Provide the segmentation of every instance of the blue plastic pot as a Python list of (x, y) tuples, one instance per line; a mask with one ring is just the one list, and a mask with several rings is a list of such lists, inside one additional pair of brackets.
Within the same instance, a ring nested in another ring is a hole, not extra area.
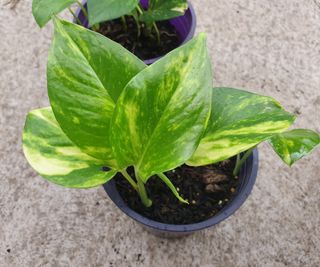
[[(194, 10), (190, 2), (188, 3), (189, 7), (187, 11), (186, 11), (184, 15), (173, 19), (168, 20), (175, 28), (179, 36), (181, 46), (192, 39), (195, 33), (196, 25), (196, 15)], [(88, 28), (88, 21), (86, 17), (80, 8), (78, 8), (77, 12), (76, 10), (76, 15), (84, 26)], [(160, 59), (162, 56), (161, 57), (153, 58), (148, 59), (143, 62), (148, 65), (149, 65)], [(149, 6), (148, 5), (148, 0), (141, 0), (141, 4), (145, 7)], [(82, 1), (85, 8), (87, 7), (86, 1)]]
[(252, 154), (247, 160), (240, 171), (239, 178), (241, 182), (238, 189), (237, 194), (220, 212), (213, 217), (202, 222), (192, 224), (180, 225), (161, 223), (145, 217), (133, 210), (124, 202), (117, 190), (114, 179), (104, 185), (104, 188), (111, 200), (127, 215), (155, 234), (167, 237), (175, 237), (192, 233), (207, 228), (211, 227), (226, 219), (236, 211), (245, 201), (251, 192), (257, 176), (259, 162), (257, 149), (255, 149)]

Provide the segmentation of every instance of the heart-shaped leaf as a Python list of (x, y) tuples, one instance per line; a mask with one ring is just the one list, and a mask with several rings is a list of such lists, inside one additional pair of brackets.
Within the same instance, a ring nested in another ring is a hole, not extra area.
[(312, 130), (304, 129), (297, 129), (279, 134), (273, 136), (269, 142), (273, 148), (283, 161), (290, 166), (295, 162), (303, 157), (313, 150), (317, 146), (319, 145), (320, 141), (320, 135)]
[(141, 15), (139, 19), (146, 22), (150, 23), (156, 21), (166, 20), (183, 15), (187, 9), (188, 5), (187, 0), (150, 0), (149, 3), (149, 8)]
[(46, 179), (52, 182), (66, 187), (75, 188), (85, 188), (94, 187), (103, 184), (109, 180), (115, 175), (116, 171), (112, 170), (108, 172), (101, 171), (105, 161), (96, 159), (84, 153), (76, 146), (71, 142), (61, 129), (54, 116), (50, 107), (31, 111), (28, 115), (23, 134), (23, 147), (24, 153), (28, 161), (37, 172)]
[(47, 22), (51, 20), (52, 15), (54, 15), (59, 13), (69, 6), (75, 2), (77, 1), (75, 0), (33, 0), (32, 5), (32, 12), (35, 19), (37, 23), (40, 27), (43, 27)]
[(176, 167), (182, 164), (193, 154), (206, 127), (210, 113), (211, 91), (212, 80), (211, 68), (206, 46), (205, 36), (201, 34), (185, 45), (173, 51), (157, 62), (137, 74), (128, 84), (119, 98), (115, 110), (112, 121), (112, 130), (111, 139), (116, 158), (121, 167), (134, 165), (142, 180), (146, 181), (150, 176)]
[(55, 27), (55, 34), (52, 46), (49, 55), (47, 73), (49, 97), (54, 114), (61, 127), (68, 137), (84, 152), (94, 157), (105, 160), (110, 166), (114, 166), (113, 154), (109, 140), (109, 136), (110, 120), (118, 97), (129, 80), (145, 67), (146, 65), (120, 45), (99, 34), (74, 24), (58, 19), (54, 19)]
[(88, 3), (88, 7), (89, 21), (90, 25), (94, 25), (103, 21), (114, 19), (124, 15), (128, 14), (138, 5), (139, 1), (140, 0), (89, 0)]
[(212, 107), (211, 116), (206, 133), (202, 139), (199, 146), (193, 156), (187, 163), (192, 166), (200, 166), (222, 161), (249, 149), (266, 140), (275, 134), (285, 131), (294, 121), (295, 117), (283, 109), (278, 102), (269, 97), (262, 96), (244, 91), (230, 88), (214, 88), (212, 96)]

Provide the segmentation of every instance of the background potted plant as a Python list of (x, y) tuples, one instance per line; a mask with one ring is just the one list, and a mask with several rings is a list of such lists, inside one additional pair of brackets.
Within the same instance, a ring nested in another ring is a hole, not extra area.
[[(99, 34), (63, 20), (55, 19), (55, 35), (48, 61), (48, 90), (51, 107), (31, 111), (27, 117), (23, 135), (23, 147), (26, 158), (36, 171), (47, 180), (66, 187), (85, 188), (104, 185), (110, 197), (124, 212), (144, 225), (162, 232), (186, 233), (195, 231), (211, 226), (227, 217), (241, 205), (250, 192), (257, 174), (258, 163), (256, 145), (267, 140), (283, 161), (290, 165), (314, 149), (320, 142), (319, 134), (306, 129), (287, 130), (296, 118), (284, 110), (278, 102), (271, 98), (231, 88), (212, 88), (211, 67), (203, 34), (168, 54), (151, 66), (147, 66), (120, 45)], [(168, 197), (168, 190), (175, 198)], [(178, 219), (182, 222), (169, 223)], [(109, 181), (117, 175), (116, 181)]]
[[(135, 54), (147, 64), (151, 64), (167, 53), (190, 40), (194, 35), (196, 23), (196, 19), (194, 11), (190, 3), (185, 0), (120, 0), (116, 1), (106, 0), (89, 0), (82, 3), (78, 0), (33, 0), (33, 14), (39, 26), (42, 27), (50, 20), (53, 14), (57, 14), (67, 7), (74, 17), (74, 22), (98, 32), (119, 43), (131, 52)], [(70, 7), (72, 3), (77, 3), (79, 7), (75, 14)]]

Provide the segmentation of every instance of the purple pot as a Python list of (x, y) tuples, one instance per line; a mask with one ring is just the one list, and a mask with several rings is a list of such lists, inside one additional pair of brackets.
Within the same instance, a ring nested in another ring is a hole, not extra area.
[[(196, 17), (195, 12), (190, 2), (188, 3), (189, 7), (187, 11), (186, 11), (184, 15), (170, 20), (169, 21), (175, 28), (179, 36), (180, 41), (180, 45), (181, 45), (187, 42), (193, 38), (195, 32), (196, 24)], [(88, 28), (88, 21), (87, 19), (80, 8), (79, 7), (76, 13), (77, 16), (80, 20), (83, 25)], [(145, 64), (149, 65), (153, 63), (162, 57), (161, 55), (161, 57), (153, 58), (145, 60), (144, 61)], [(148, 0), (141, 0), (141, 4), (145, 7), (149, 6), (148, 5)], [(86, 9), (87, 6), (86, 1), (84, 1), (83, 4)]]
[(165, 237), (177, 237), (185, 235), (213, 226), (226, 219), (240, 208), (249, 195), (256, 180), (259, 162), (258, 151), (256, 148), (246, 161), (242, 167), (239, 176), (241, 183), (239, 186), (238, 192), (234, 199), (227, 204), (217, 215), (205, 221), (193, 224), (181, 225), (167, 224), (154, 221), (143, 216), (131, 209), (123, 200), (117, 190), (114, 179), (104, 185), (104, 188), (111, 200), (127, 215), (155, 234)]

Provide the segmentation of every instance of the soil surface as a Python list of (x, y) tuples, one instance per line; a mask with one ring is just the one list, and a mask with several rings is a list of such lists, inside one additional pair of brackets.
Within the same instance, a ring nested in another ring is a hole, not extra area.
[(105, 22), (100, 25), (98, 32), (111, 39), (117, 42), (141, 59), (144, 60), (150, 59), (162, 56), (174, 49), (178, 47), (181, 43), (180, 37), (178, 35), (175, 28), (167, 21), (160, 21), (156, 23), (160, 34), (160, 43), (158, 43), (156, 33), (154, 28), (148, 29), (144, 23), (140, 23), (140, 34), (139, 36), (137, 24), (132, 16), (125, 16), (125, 24), (121, 19), (117, 19)]
[[(188, 200), (189, 204), (181, 203), (173, 194), (164, 182), (156, 176), (151, 177), (146, 185), (148, 195), (153, 202), (152, 206), (148, 208), (143, 205), (137, 193), (126, 180), (120, 174), (116, 178), (116, 185), (120, 194), (129, 207), (148, 218), (164, 223), (175, 224), (189, 224), (203, 221), (217, 214), (236, 194), (240, 182), (238, 178), (233, 176), (232, 173), (234, 166), (235, 160), (231, 159), (217, 164), (199, 167), (191, 167), (184, 165), (172, 171), (166, 173), (167, 176), (175, 186), (183, 198)], [(130, 175), (134, 178), (133, 169), (129, 169)]]

